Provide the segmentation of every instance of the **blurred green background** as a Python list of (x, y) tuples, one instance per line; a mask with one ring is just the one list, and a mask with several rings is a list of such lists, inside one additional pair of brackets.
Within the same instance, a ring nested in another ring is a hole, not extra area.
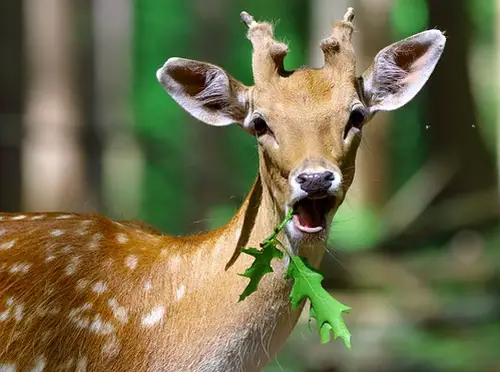
[(277, 21), (276, 36), (290, 43), (291, 52), (284, 63), (290, 69), (306, 64), (318, 67), (323, 63), (318, 43), (350, 5), (356, 9), (354, 44), (359, 57), (358, 69), (361, 74), (381, 47), (430, 27), (444, 30), (449, 38), (443, 56), (425, 89), (409, 104), (393, 114), (379, 114), (366, 129), (358, 157), (356, 180), (334, 222), (322, 271), (328, 275), (325, 283), (335, 296), (354, 309), (346, 318), (352, 333), (353, 351), (345, 351), (340, 341), (322, 345), (304, 317), (277, 358), (265, 371), (458, 371), (500, 371), (500, 235), (499, 168), (500, 2), (492, 0), (135, 0), (1, 0), (0, 11), (0, 211), (98, 211), (114, 218), (142, 219), (173, 235), (199, 232), (224, 224), (239, 206), (257, 173), (256, 141), (237, 127), (213, 128), (195, 121), (169, 98), (155, 79), (155, 72), (169, 57), (178, 56), (219, 64), (247, 85), (252, 83), (250, 63), (251, 49), (238, 15), (244, 9), (259, 19)]

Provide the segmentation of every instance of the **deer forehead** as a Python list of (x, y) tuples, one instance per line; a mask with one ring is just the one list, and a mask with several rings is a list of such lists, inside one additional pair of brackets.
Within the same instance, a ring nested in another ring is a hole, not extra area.
[(298, 123), (306, 125), (309, 130), (313, 124), (323, 128), (325, 124), (334, 125), (341, 121), (344, 125), (345, 118), (354, 102), (359, 101), (356, 86), (355, 74), (335, 72), (317, 69), (302, 69), (295, 72), (288, 77), (277, 79), (272, 83), (261, 86), (256, 86), (252, 95), (252, 105), (255, 111), (263, 111), (268, 120), (276, 120), (285, 119), (288, 125), (292, 123)]

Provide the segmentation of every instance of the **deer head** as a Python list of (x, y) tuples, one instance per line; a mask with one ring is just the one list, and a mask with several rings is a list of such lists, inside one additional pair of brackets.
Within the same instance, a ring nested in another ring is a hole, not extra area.
[(179, 58), (171, 58), (157, 71), (157, 78), (172, 98), (194, 117), (210, 125), (223, 126), (235, 123), (257, 138), (260, 163), (259, 171), (263, 186), (270, 194), (278, 210), (284, 215), (291, 207), (297, 210), (293, 222), (287, 226), (289, 235), (295, 240), (320, 239), (326, 231), (336, 210), (343, 200), (353, 180), (355, 156), (362, 137), (362, 129), (377, 112), (397, 109), (412, 99), (423, 86), (436, 66), (445, 45), (445, 38), (439, 30), (425, 31), (388, 46), (376, 55), (371, 66), (359, 77), (355, 73), (356, 58), (351, 41), (354, 13), (350, 7), (343, 19), (335, 24), (331, 36), (320, 42), (325, 58), (324, 66), (318, 69), (308, 68), (286, 71), (282, 62), (289, 51), (287, 45), (274, 40), (272, 24), (256, 22), (246, 11), (241, 13), (242, 20), (248, 27), (248, 38), (254, 47), (252, 61), (254, 85), (247, 87), (219, 67), (208, 63)]

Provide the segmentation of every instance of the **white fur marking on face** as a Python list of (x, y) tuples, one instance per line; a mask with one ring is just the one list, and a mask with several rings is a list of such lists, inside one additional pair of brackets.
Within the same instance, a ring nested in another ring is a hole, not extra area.
[(175, 297), (176, 301), (180, 301), (183, 297), (185, 293), (185, 289), (186, 289), (184, 284), (181, 284), (177, 290), (176, 293)]
[(108, 300), (108, 304), (112, 310), (114, 316), (119, 322), (124, 324), (128, 322), (128, 317), (127, 310), (125, 307), (119, 306), (117, 300), (115, 298)]
[(222, 250), (222, 246), (219, 244), (217, 244), (213, 251), (213, 256), (216, 257), (220, 254)]
[(63, 235), (64, 233), (64, 231), (59, 229), (54, 229), (56, 230), (52, 230), (50, 234), (55, 237), (58, 237)]
[(60, 215), (55, 218), (59, 220), (65, 219), (69, 219), (73, 217), (73, 215)]
[(162, 306), (155, 306), (149, 313), (142, 317), (142, 325), (145, 327), (150, 327), (158, 323), (162, 320), (163, 317), (165, 312), (165, 308)]
[(106, 321), (102, 320), (99, 314), (97, 314), (94, 318), (94, 319), (90, 326), (90, 330), (98, 334), (105, 335), (106, 335), (110, 334), (114, 332), (114, 328), (112, 324)]
[(170, 260), (170, 267), (171, 271), (175, 272), (179, 269), (180, 265), (180, 263), (181, 259), (179, 255), (174, 255)]
[(0, 250), (5, 250), (10, 249), (15, 245), (16, 241), (15, 239), (8, 242), (0, 244)]
[(128, 238), (124, 233), (118, 233), (116, 236), (117, 241), (121, 244), (123, 244), (127, 243), (129, 239)]
[(46, 216), (42, 214), (43, 215), (36, 215), (31, 217), (32, 222), (34, 220), (40, 220), (45, 218)]
[(92, 287), (93, 292), (100, 294), (104, 293), (108, 288), (106, 283), (102, 281), (97, 281)]
[(76, 369), (76, 371), (74, 372), (86, 372), (87, 370), (87, 357), (82, 357), (77, 360)]
[(71, 259), (67, 266), (66, 265), (65, 272), (66, 276), (70, 276), (74, 274), (75, 273), (80, 262), (80, 260), (79, 256), (75, 256), (71, 258)]
[(34, 367), (30, 372), (43, 372), (45, 368), (46, 364), (46, 360), (44, 356), (42, 355), (36, 359), (36, 363)]
[(21, 262), (19, 263), (14, 263), (11, 267), (9, 271), (11, 273), (20, 273), (24, 274), (27, 273), (32, 265), (33, 264), (25, 262)]
[(126, 257), (125, 262), (126, 266), (131, 270), (133, 271), (137, 267), (138, 261), (138, 260), (137, 256), (133, 255), (130, 255)]
[(11, 218), (13, 220), (21, 220), (26, 219), (27, 216), (25, 215), (18, 215)]
[(0, 363), (0, 372), (16, 372), (16, 366), (15, 364), (5, 363)]

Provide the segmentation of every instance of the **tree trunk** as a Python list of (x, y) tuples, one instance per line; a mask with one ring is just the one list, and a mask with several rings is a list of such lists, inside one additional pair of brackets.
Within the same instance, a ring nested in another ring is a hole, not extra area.
[(468, 14), (466, 0), (455, 0), (452, 7), (448, 2), (438, 0), (428, 0), (430, 12), (430, 25), (438, 27), (449, 35), (444, 53), (437, 67), (437, 73), (429, 80), (429, 136), (431, 140), (431, 156), (444, 157), (450, 166), (456, 166), (456, 171), (447, 185), (435, 201), (437, 202), (450, 197), (495, 189), (496, 185), (494, 160), (486, 148), (478, 129), (482, 124), (477, 122), (475, 105), (471, 90), (468, 65), (471, 23)]
[(21, 199), (21, 168), (20, 147), (22, 122), (21, 116), (23, 108), (23, 66), (22, 0), (1, 0), (0, 5), (0, 50), (4, 51), (0, 65), (0, 174), (0, 211), (14, 212), (20, 209)]
[(85, 194), (86, 188), (84, 172), (84, 161), (79, 136), (81, 121), (79, 107), (75, 92), (76, 88), (76, 68), (74, 30), (76, 11), (72, 6), (72, 2), (67, 0), (25, 0), (26, 52), (28, 67), (28, 88), (26, 118), (26, 137), (23, 145), (24, 209), (29, 210), (83, 210), (87, 198)]

